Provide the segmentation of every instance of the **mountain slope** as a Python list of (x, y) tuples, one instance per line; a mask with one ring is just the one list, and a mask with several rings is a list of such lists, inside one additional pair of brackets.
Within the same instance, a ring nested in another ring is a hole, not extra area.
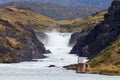
[[(48, 2), (52, 3), (61, 4), (65, 6), (73, 7), (82, 6), (96, 7), (103, 9), (104, 9), (108, 8), (113, 0), (58, 0), (60, 1), (56, 0), (43, 0), (45, 1), (44, 2)], [(43, 2), (42, 0), (39, 1), (42, 1)]]
[[(49, 3), (53, 3), (66, 6), (67, 7), (74, 7), (83, 6), (96, 7), (103, 9), (107, 9), (110, 5), (113, 0), (14, 0), (15, 1), (22, 1), (35, 2), (40, 2)], [(7, 2), (14, 1), (12, 0), (0, 0), (1, 3), (5, 3)]]
[(109, 75), (119, 74), (120, 76), (120, 37), (118, 37), (118, 39), (111, 44), (96, 57), (89, 62), (91, 67), (92, 67), (92, 72), (96, 73), (105, 74), (111, 74)]
[(76, 54), (78, 54), (80, 56), (86, 56), (90, 58), (90, 59), (96, 56), (104, 49), (109, 46), (110, 43), (116, 40), (116, 39), (120, 34), (120, 25), (119, 27), (120, 23), (119, 25), (120, 21), (120, 15), (119, 17), (120, 11), (120, 1), (115, 1), (117, 0), (113, 1), (113, 2), (110, 8), (109, 9), (107, 14), (105, 14), (104, 21), (99, 24), (93, 29), (85, 36), (84, 35), (81, 39), (80, 37), (77, 43), (73, 48), (71, 52), (71, 53)]
[(83, 36), (87, 35), (90, 30), (91, 30), (98, 24), (102, 21), (104, 20), (104, 14), (108, 13), (106, 12), (108, 11), (101, 11), (93, 15), (83, 19), (74, 21), (72, 24), (62, 25), (61, 28), (62, 26), (61, 30), (63, 28), (62, 32), (64, 30), (75, 32), (75, 33), (72, 34), (70, 39), (69, 44), (70, 46), (74, 46), (77, 42), (78, 39), (83, 37)]
[(57, 22), (61, 24), (61, 26), (59, 26), (60, 30), (60, 31), (67, 32), (65, 31), (70, 32), (88, 32), (90, 29), (95, 28), (93, 27), (99, 23), (104, 20), (104, 14), (108, 12), (106, 11), (101, 11), (97, 13), (82, 19), (80, 18), (69, 20), (62, 20)]
[(53, 20), (49, 18), (39, 14), (27, 9), (23, 9), (17, 8), (13, 6), (14, 7), (10, 7), (3, 9), (5, 8), (1, 8), (0, 11), (0, 16), (1, 14), (0, 18), (3, 19), (14, 22), (24, 24), (22, 25), (29, 26), (29, 25), (33, 27), (34, 27), (35, 30), (42, 30), (46, 28), (55, 27), (57, 25), (56, 21)]
[[(43, 30), (50, 27), (56, 26), (56, 23), (52, 20), (46, 17), (32, 11), (25, 9), (18, 8), (14, 7), (0, 7), (0, 63), (11, 63), (15, 62), (28, 61), (34, 59), (42, 58), (46, 57), (42, 54), (46, 53), (46, 50), (43, 44), (37, 39), (35, 31), (39, 30), (37, 31)], [(41, 32), (40, 34), (42, 35)]]
[(64, 20), (69, 19), (80, 18), (78, 17), (83, 18), (92, 14), (94, 14), (99, 11), (100, 11), (100, 9), (91, 7), (70, 7), (72, 8), (66, 7), (59, 5), (48, 3), (33, 2), (11, 2), (7, 3), (1, 6), (16, 6), (18, 7), (30, 9), (41, 14), (57, 20)]

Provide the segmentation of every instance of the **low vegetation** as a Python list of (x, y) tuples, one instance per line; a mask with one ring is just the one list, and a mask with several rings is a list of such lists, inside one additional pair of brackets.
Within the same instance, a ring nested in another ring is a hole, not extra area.
[[(17, 8), (13, 6), (14, 7), (5, 7), (7, 8), (1, 7), (0, 10), (0, 19), (3, 19), (10, 22), (11, 23), (17, 23), (15, 24), (19, 23), (25, 26), (31, 26), (36, 30), (44, 30), (44, 29), (57, 26), (57, 25), (56, 21), (53, 20), (49, 18), (39, 14), (27, 9), (23, 9)], [(0, 26), (0, 29), (2, 29), (2, 26)]]
[(94, 72), (102, 74), (117, 75), (115, 74), (120, 75), (120, 36), (117, 40), (110, 44), (111, 45), (104, 50), (96, 57), (90, 61), (91, 70)]
[(65, 31), (70, 32), (83, 32), (88, 31), (94, 28), (94, 26), (98, 24), (99, 23), (104, 20), (104, 14), (108, 12), (106, 11), (103, 11), (99, 12), (91, 16), (87, 17), (83, 19), (78, 19), (80, 18), (73, 20), (67, 20), (59, 21), (57, 22), (62, 23), (61, 26), (59, 26), (61, 32), (64, 31), (62, 32), (67, 32)]

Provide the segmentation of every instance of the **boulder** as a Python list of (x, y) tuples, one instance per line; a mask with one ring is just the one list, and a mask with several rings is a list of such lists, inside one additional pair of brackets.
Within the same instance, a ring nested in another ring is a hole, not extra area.
[(48, 67), (52, 68), (50, 67), (57, 67), (54, 65), (49, 65)]

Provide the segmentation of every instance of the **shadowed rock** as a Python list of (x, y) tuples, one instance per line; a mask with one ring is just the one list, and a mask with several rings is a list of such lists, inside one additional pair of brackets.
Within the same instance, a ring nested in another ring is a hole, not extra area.
[(105, 14), (104, 19), (104, 21), (99, 24), (85, 36), (81, 38), (78, 39), (80, 40), (78, 40), (76, 45), (73, 48), (70, 53), (73, 54), (78, 54), (79, 56), (83, 56), (91, 58), (95, 57), (97, 55), (104, 49), (112, 42), (116, 40), (116, 39), (120, 34), (120, 1), (116, 0), (114, 1), (113, 2), (111, 6), (108, 10), (108, 12), (109, 13)]

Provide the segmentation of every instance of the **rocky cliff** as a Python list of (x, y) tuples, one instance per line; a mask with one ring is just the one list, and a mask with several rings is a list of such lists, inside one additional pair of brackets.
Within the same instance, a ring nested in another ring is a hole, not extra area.
[[(64, 30), (67, 29), (65, 30), (69, 31), (76, 32), (72, 34), (70, 39), (69, 44), (70, 46), (74, 46), (77, 42), (78, 39), (84, 37), (82, 36), (86, 36), (90, 30), (91, 30), (98, 24), (102, 21), (104, 20), (104, 15), (108, 12), (106, 11), (101, 11), (95, 14), (90, 16), (83, 19), (77, 19), (72, 22), (72, 24), (69, 24), (64, 25), (60, 26), (61, 31), (63, 29), (61, 27), (63, 26)], [(70, 23), (70, 21), (68, 22)]]
[[(0, 7), (0, 63), (11, 63), (25, 61), (29, 61), (33, 59), (43, 58), (46, 57), (42, 54), (46, 53), (46, 50), (44, 46), (37, 38), (35, 34), (35, 31), (39, 29), (41, 29), (41, 30), (47, 27), (47, 25), (54, 24), (52, 21), (54, 21), (49, 19), (48, 18), (36, 13), (29, 10), (17, 8), (15, 7)], [(42, 17), (42, 21), (41, 19)]]
[(120, 1), (118, 0), (114, 0), (116, 1), (113, 1), (111, 6), (108, 10), (108, 12), (109, 13), (105, 14), (104, 19), (104, 21), (99, 24), (93, 29), (85, 36), (80, 37), (77, 42), (77, 43), (73, 48), (70, 53), (74, 54), (78, 54), (80, 56), (86, 56), (90, 58), (90, 59), (98, 55), (101, 51), (107, 47), (108, 47), (111, 42), (115, 41), (120, 34)]

